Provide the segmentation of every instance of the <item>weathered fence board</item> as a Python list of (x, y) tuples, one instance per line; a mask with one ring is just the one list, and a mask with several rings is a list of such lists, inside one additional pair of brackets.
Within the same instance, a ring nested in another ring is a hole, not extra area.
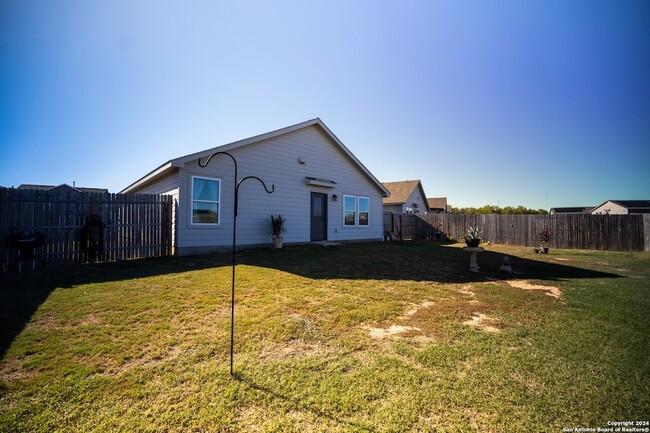
[(494, 243), (523, 246), (540, 246), (536, 235), (543, 229), (549, 229), (552, 233), (549, 247), (575, 249), (590, 249), (620, 251), (650, 251), (650, 215), (635, 214), (629, 215), (517, 215), (492, 214), (418, 214), (384, 213), (384, 230), (390, 232), (395, 239), (432, 239), (436, 234), (435, 224), (439, 223), (441, 231), (456, 239), (460, 239), (469, 226), (478, 226), (483, 232), (484, 239)]
[[(8, 239), (13, 234), (25, 232), (44, 234), (44, 244), (37, 249), (39, 264), (59, 265), (92, 261), (107, 261), (170, 255), (172, 251), (172, 214), (173, 198), (168, 196), (141, 194), (127, 194), (93, 193), (70, 191), (43, 191), (0, 188), (0, 256), (4, 270), (16, 267), (18, 256), (17, 250)], [(86, 219), (92, 215), (99, 216), (103, 225), (103, 248), (100, 254), (90, 254), (82, 246), (82, 230), (86, 224)]]

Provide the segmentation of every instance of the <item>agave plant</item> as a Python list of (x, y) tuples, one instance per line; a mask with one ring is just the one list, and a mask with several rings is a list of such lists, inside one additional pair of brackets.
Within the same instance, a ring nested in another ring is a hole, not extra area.
[(468, 246), (473, 247), (477, 247), (480, 243), (482, 239), (483, 234), (481, 230), (477, 227), (470, 226), (462, 237), (465, 241)]
[(278, 214), (279, 215), (272, 215), (268, 217), (269, 227), (269, 233), (274, 237), (279, 237), (286, 231), (285, 222), (286, 221), (282, 216)]
[(476, 226), (477, 227), (470, 226), (467, 230), (463, 236), (463, 239), (466, 240), (477, 239), (481, 240), (483, 235), (482, 231)]

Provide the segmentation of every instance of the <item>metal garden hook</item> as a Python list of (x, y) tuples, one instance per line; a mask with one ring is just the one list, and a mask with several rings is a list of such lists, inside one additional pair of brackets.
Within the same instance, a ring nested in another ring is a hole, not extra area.
[(200, 167), (205, 168), (213, 157), (221, 154), (229, 156), (232, 160), (234, 164), (234, 182), (235, 188), (233, 212), (233, 226), (232, 249), (231, 300), (231, 320), (230, 363), (230, 375), (233, 376), (234, 350), (234, 321), (235, 299), (235, 280), (236, 258), (236, 225), (238, 213), (238, 207), (239, 189), (243, 182), (249, 179), (256, 179), (261, 183), (265, 190), (269, 194), (274, 192), (274, 183), (269, 190), (264, 181), (256, 176), (246, 176), (237, 182), (237, 173), (238, 167), (237, 162), (233, 156), (226, 152), (217, 152), (210, 155), (203, 164), (199, 158), (198, 163)]

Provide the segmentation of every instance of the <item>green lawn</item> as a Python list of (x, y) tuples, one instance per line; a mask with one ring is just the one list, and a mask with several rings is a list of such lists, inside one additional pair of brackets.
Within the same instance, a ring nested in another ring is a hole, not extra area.
[[(480, 274), (468, 272), (468, 256), (459, 246), (423, 242), (347, 244), (338, 247), (290, 246), (281, 251), (251, 250), (238, 254), (237, 283), (235, 377), (229, 376), (230, 276), (229, 255), (147, 260), (46, 270), (33, 274), (0, 274), (0, 432), (323, 432), (538, 431), (561, 432), (563, 428), (607, 427), (608, 421), (641, 421), (650, 419), (650, 254), (551, 249), (550, 255), (535, 255), (531, 248), (490, 245), (479, 256)], [(512, 276), (497, 272), (504, 253), (511, 257)]]

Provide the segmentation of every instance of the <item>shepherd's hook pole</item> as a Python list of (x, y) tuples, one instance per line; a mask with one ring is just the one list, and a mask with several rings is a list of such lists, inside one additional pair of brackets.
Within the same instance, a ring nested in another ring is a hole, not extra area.
[(230, 359), (230, 374), (233, 375), (234, 349), (234, 316), (235, 294), (235, 258), (236, 236), (236, 224), (238, 213), (238, 205), (239, 189), (243, 182), (249, 179), (256, 179), (261, 183), (265, 190), (269, 194), (274, 192), (274, 184), (271, 185), (271, 189), (269, 190), (264, 182), (259, 177), (253, 176), (248, 176), (240, 179), (235, 188), (234, 218), (233, 223), (233, 258), (232, 281), (231, 308), (231, 336)]
[[(233, 208), (233, 227), (232, 250), (232, 256), (231, 263), (232, 267), (231, 276), (231, 334), (230, 357), (230, 374), (233, 375), (233, 359), (234, 337), (234, 310), (235, 304), (234, 300), (235, 282), (236, 252), (235, 244), (236, 246), (236, 199), (235, 197)], [(231, 158), (234, 164), (234, 179), (233, 184), (237, 190), (238, 166), (236, 159), (229, 153), (225, 152), (217, 152), (210, 155), (203, 164), (199, 158), (198, 162), (199, 166), (205, 168), (213, 157), (221, 154), (226, 155)]]
[(201, 163), (200, 158), (198, 162), (200, 167), (206, 167), (212, 157), (221, 154), (228, 155), (233, 161), (235, 166), (234, 175), (235, 183), (235, 188), (233, 212), (232, 264), (231, 291), (231, 322), (230, 361), (230, 376), (234, 375), (233, 369), (234, 359), (234, 320), (235, 298), (235, 280), (236, 258), (236, 225), (238, 213), (238, 195), (241, 184), (248, 179), (256, 179), (261, 183), (267, 193), (274, 193), (274, 186), (272, 183), (270, 191), (264, 182), (259, 178), (255, 176), (247, 176), (238, 181), (237, 180), (237, 163), (234, 157), (230, 154), (226, 152), (217, 152), (210, 155), (204, 163)]

